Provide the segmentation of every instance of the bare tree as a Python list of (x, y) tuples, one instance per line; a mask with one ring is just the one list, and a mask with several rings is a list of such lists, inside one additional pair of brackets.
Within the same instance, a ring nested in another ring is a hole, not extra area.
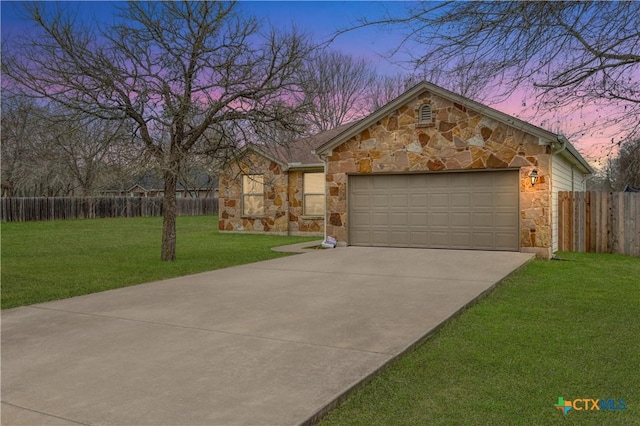
[(389, 76), (385, 75), (378, 75), (370, 86), (367, 91), (367, 95), (369, 102), (369, 110), (372, 112), (399, 96), (413, 85), (419, 83), (410, 77), (398, 74), (398, 75)]
[(60, 161), (59, 151), (51, 134), (48, 121), (49, 113), (48, 109), (38, 105), (33, 100), (4, 91), (2, 101), (2, 120), (1, 139), (2, 160), (1, 171), (3, 184), (11, 189), (10, 196), (46, 196), (67, 195), (75, 186), (73, 179), (68, 170)]
[(18, 196), (46, 196), (93, 195), (97, 189), (105, 187), (119, 179), (113, 171), (131, 169), (140, 157), (140, 144), (132, 143), (130, 122), (101, 120), (71, 111), (39, 105), (32, 99), (4, 91), (2, 101), (2, 181)]
[(637, 140), (627, 142), (621, 145), (615, 160), (617, 167), (617, 172), (616, 180), (618, 184), (616, 189), (623, 190), (626, 185), (630, 186), (634, 188), (640, 188), (640, 139), (635, 139)]
[(632, 141), (628, 141), (622, 144), (615, 155), (610, 156), (599, 170), (594, 175), (590, 176), (587, 182), (588, 189), (602, 191), (623, 191), (626, 187), (630, 187), (634, 189), (640, 189), (640, 138)]
[(336, 51), (321, 51), (310, 61), (304, 66), (304, 78), (305, 82), (303, 86), (305, 98), (309, 100), (309, 112), (308, 116), (313, 132), (329, 130), (351, 121), (364, 117), (370, 112), (370, 106), (367, 94), (376, 77), (374, 69), (364, 60)]
[(34, 131), (37, 127), (31, 118), (34, 114), (35, 104), (32, 100), (26, 98), (9, 95), (4, 90), (2, 101), (2, 116), (0, 122), (2, 127), (0, 132), (1, 140), (0, 148), (2, 156), (1, 169), (1, 177), (2, 183), (11, 189), (10, 196), (19, 192), (21, 170), (27, 162), (27, 159), (30, 155), (27, 144), (23, 142), (33, 136)]
[(48, 132), (56, 147), (59, 161), (65, 165), (77, 182), (81, 196), (89, 196), (94, 195), (96, 190), (111, 180), (108, 171), (116, 166), (127, 164), (139, 157), (142, 147), (132, 142), (132, 133), (131, 122), (127, 120), (118, 121), (97, 119), (94, 117), (59, 111), (50, 116), (47, 121)]
[[(136, 124), (135, 133), (144, 144), (146, 151), (163, 169), (164, 191), (162, 261), (176, 260), (176, 185), (183, 159), (199, 144), (207, 144), (210, 152), (228, 152), (245, 143), (243, 136), (259, 134), (260, 127), (294, 127), (298, 122), (294, 118), (299, 110), (289, 94), (298, 90), (298, 71), (310, 48), (304, 37), (294, 32), (286, 34), (273, 30), (263, 32), (257, 20), (240, 14), (233, 2), (130, 2), (121, 8), (118, 20), (108, 27), (78, 23), (68, 11), (69, 5), (30, 3), (28, 7), (31, 18), (41, 31), (14, 43), (4, 52), (2, 68), (14, 85), (25, 88), (28, 93), (98, 118), (110, 120), (131, 120)], [(206, 132), (212, 129), (216, 137), (205, 140)]]
[(640, 50), (640, 2), (588, 2), (566, 1), (544, 2), (533, 1), (511, 2), (467, 2), (449, 1), (441, 3), (420, 2), (410, 4), (407, 14), (374, 21), (363, 21), (362, 25), (389, 25), (406, 31), (404, 42), (397, 50), (406, 50), (412, 57), (416, 69), (443, 78), (465, 75), (467, 82), (482, 89), (483, 95), (496, 94), (503, 99), (513, 94), (516, 89), (529, 87), (537, 98), (537, 107), (542, 111), (586, 107), (613, 103), (618, 106), (616, 114), (600, 117), (601, 125), (620, 127), (615, 143), (636, 138), (640, 129)]

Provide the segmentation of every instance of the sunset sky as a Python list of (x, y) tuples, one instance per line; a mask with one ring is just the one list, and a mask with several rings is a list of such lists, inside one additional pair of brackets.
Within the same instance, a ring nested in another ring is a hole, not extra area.
[[(240, 7), (278, 27), (290, 28), (293, 23), (298, 28), (310, 34), (316, 42), (328, 41), (338, 30), (355, 26), (360, 18), (374, 19), (382, 16), (387, 12), (398, 15), (404, 12), (407, 2), (370, 2), (364, 1), (342, 2), (264, 2), (240, 2)], [(378, 27), (369, 27), (351, 31), (337, 37), (330, 47), (366, 59), (374, 64), (379, 73), (394, 74), (410, 72), (410, 66), (405, 62), (407, 58), (401, 53), (389, 58), (388, 53), (403, 40), (400, 32)], [(565, 132), (573, 132), (586, 125), (591, 120), (589, 115), (566, 112), (555, 113), (544, 117), (535, 116), (530, 107), (535, 103), (535, 99), (526, 99), (523, 91), (512, 96), (508, 101), (489, 105), (497, 109), (553, 131), (557, 131), (559, 126)], [(584, 136), (573, 137), (571, 141), (589, 160), (600, 157), (606, 153), (615, 129), (608, 129), (608, 131), (587, 131)], [(2, 1), (2, 39), (23, 33), (29, 29), (20, 11), (21, 3)], [(91, 20), (95, 19), (107, 23), (114, 18), (114, 2), (75, 2), (67, 5), (73, 10), (77, 11), (79, 19)]]

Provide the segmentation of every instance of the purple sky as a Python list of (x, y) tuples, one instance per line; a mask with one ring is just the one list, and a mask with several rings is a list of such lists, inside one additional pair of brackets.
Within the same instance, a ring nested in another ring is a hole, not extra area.
[[(404, 10), (406, 2), (333, 1), (241, 1), (239, 7), (277, 27), (290, 27), (293, 23), (300, 29), (310, 34), (316, 42), (326, 41), (338, 30), (357, 24), (359, 18), (365, 16), (369, 18), (381, 16), (387, 11), (399, 13)], [(403, 71), (400, 67), (382, 56), (401, 40), (401, 36), (379, 28), (366, 28), (344, 34), (337, 38), (331, 47), (375, 62), (380, 72), (392, 74)], [(115, 13), (116, 2), (91, 1), (67, 2), (72, 10), (77, 11), (80, 17), (86, 19), (96, 19), (108, 23)], [(22, 2), (1, 1), (2, 12), (1, 23), (3, 39), (12, 34), (19, 34), (25, 30), (25, 21), (20, 10)]]
[[(242, 1), (239, 6), (258, 17), (266, 20), (276, 27), (290, 27), (293, 23), (300, 29), (312, 35), (317, 42), (328, 40), (337, 30), (356, 25), (359, 18), (366, 17), (370, 19), (381, 17), (387, 12), (400, 15), (408, 4), (404, 2), (337, 1), (331, 2), (292, 1), (288, 2), (278, 1)], [(403, 37), (400, 33), (377, 27), (370, 27), (352, 31), (339, 36), (330, 47), (371, 61), (380, 73), (391, 74), (404, 73), (403, 62), (404, 57), (400, 54), (388, 59), (387, 53), (400, 43)], [(523, 108), (523, 94), (517, 94), (507, 101), (491, 106), (504, 112), (518, 117), (551, 130), (558, 130), (553, 127), (562, 122), (563, 130), (572, 131), (582, 125), (584, 118), (572, 113), (557, 113), (543, 122), (543, 118), (534, 116), (531, 109)], [(21, 34), (28, 29), (20, 11), (21, 4), (16, 2), (1, 1), (1, 24), (3, 40), (8, 36)], [(69, 2), (71, 8), (78, 11), (79, 19), (96, 19), (107, 22), (114, 17), (115, 2), (85, 2)], [(599, 147), (607, 145), (612, 135), (587, 135), (571, 140), (588, 158), (601, 156)]]

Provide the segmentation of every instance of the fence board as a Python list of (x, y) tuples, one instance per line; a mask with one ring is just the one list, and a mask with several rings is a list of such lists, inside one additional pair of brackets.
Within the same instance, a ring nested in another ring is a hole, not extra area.
[[(14, 222), (73, 219), (96, 218), (162, 216), (163, 206), (162, 198), (156, 197), (17, 197), (15, 198), (2, 198), (0, 204), (0, 219), (4, 222)], [(197, 215), (215, 215), (218, 211), (218, 198), (202, 198), (198, 199), (184, 198), (177, 198), (177, 212), (178, 216)]]
[(640, 256), (640, 193), (604, 192), (558, 192), (558, 250), (595, 252), (602, 253), (617, 253), (635, 256)]
[(574, 234), (576, 237), (575, 244), (572, 250), (579, 251), (586, 251), (586, 232), (580, 232), (581, 229), (586, 229), (586, 224), (585, 193), (581, 192), (574, 193), (575, 199), (575, 206), (577, 213), (577, 218), (574, 229)]

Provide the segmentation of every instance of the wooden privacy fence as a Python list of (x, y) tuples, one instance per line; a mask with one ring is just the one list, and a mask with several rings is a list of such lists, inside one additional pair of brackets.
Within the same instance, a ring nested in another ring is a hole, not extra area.
[[(155, 216), (162, 216), (163, 203), (162, 198), (157, 197), (26, 197), (21, 198), (2, 198), (0, 204), (0, 217), (3, 222), (13, 222), (36, 221), (70, 219), (128, 217)], [(177, 198), (177, 214), (181, 216), (206, 215), (213, 215), (218, 213), (218, 199), (210, 198)]]
[(640, 256), (640, 193), (614, 192), (558, 192), (558, 249), (562, 251), (572, 251), (606, 253), (617, 253), (635, 256)]

